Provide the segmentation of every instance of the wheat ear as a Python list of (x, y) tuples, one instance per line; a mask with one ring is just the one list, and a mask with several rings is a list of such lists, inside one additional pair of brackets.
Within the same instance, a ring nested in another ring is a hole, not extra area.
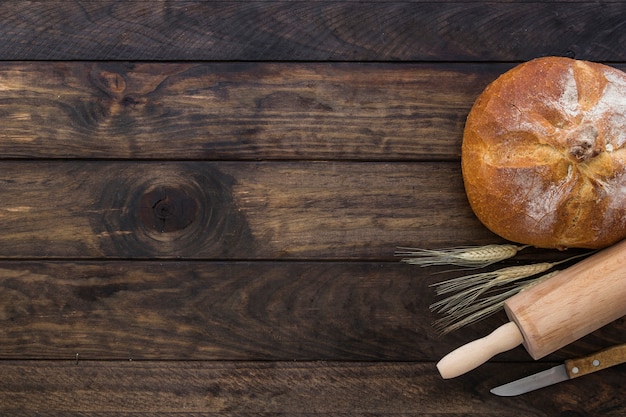
[(435, 327), (442, 334), (446, 334), (481, 320), (494, 314), (502, 309), (505, 301), (509, 298), (545, 280), (550, 278), (561, 271), (555, 270), (532, 280), (512, 285), (505, 291), (489, 296), (481, 298), (469, 306), (459, 313), (451, 313), (435, 322)]
[(436, 288), (436, 295), (442, 295), (452, 293), (454, 294), (431, 305), (431, 310), (447, 314), (456, 313), (461, 314), (484, 293), (493, 288), (533, 276), (547, 271), (557, 264), (555, 263), (544, 262), (535, 264), (507, 267), (492, 271), (462, 276), (431, 285)]
[[(564, 260), (555, 262), (545, 262), (527, 265), (507, 267), (492, 271), (462, 276), (434, 284), (437, 295), (453, 294), (430, 305), (431, 310), (447, 315), (435, 323), (436, 327), (444, 334), (487, 317), (501, 309), (505, 300), (518, 292), (550, 277), (556, 272), (544, 274), (557, 265), (588, 255), (589, 253), (574, 256)], [(488, 294), (514, 284), (513, 288), (496, 295), (486, 296)]]
[(529, 245), (520, 246), (511, 244), (493, 244), (491, 245), (472, 247), (462, 247), (433, 250), (415, 248), (401, 247), (396, 251), (396, 256), (401, 256), (405, 257), (400, 261), (410, 264), (422, 266), (422, 267), (440, 265), (452, 265), (464, 267), (470, 267), (481, 268), (513, 257), (521, 250), (529, 246)]

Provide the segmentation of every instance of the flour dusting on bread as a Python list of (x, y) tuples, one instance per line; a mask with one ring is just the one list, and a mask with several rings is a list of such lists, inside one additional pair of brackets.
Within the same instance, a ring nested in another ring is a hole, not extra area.
[[(526, 169), (528, 170), (518, 170), (512, 182), (513, 186), (511, 191), (515, 190), (510, 197), (514, 203), (519, 207), (526, 218), (524, 222), (526, 227), (541, 231), (543, 233), (554, 233), (561, 207), (569, 194), (572, 192), (573, 182), (571, 181), (572, 169), (569, 170), (568, 176), (556, 183), (547, 182), (534, 170)], [(524, 190), (523, 194), (518, 190)]]
[(579, 102), (578, 90), (576, 80), (574, 77), (574, 70), (571, 66), (561, 81), (563, 91), (559, 100), (559, 105), (564, 113), (571, 117), (575, 117), (579, 112), (580, 107)]

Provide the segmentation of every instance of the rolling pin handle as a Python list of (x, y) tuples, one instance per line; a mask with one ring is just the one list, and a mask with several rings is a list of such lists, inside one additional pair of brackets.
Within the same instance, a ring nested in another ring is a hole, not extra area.
[(441, 375), (445, 379), (454, 378), (474, 369), (484, 363), (497, 354), (507, 351), (514, 348), (522, 343), (524, 339), (517, 325), (512, 321), (500, 327), (487, 336), (481, 338), (462, 346), (448, 354), (437, 363), (437, 367)]

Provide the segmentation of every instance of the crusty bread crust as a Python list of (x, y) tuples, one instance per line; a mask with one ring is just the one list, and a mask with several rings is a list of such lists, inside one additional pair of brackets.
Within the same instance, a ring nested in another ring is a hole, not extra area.
[(466, 192), (472, 208), (478, 217), (490, 230), (506, 239), (543, 248), (602, 248), (626, 237), (626, 73), (602, 64), (557, 57), (545, 57), (524, 63), (503, 74), (485, 89), (475, 102), (466, 122), (462, 150), (462, 168)]

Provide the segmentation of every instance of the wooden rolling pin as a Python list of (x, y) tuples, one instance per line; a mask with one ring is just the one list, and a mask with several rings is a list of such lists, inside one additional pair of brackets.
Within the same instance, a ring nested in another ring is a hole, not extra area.
[(541, 358), (617, 319), (626, 315), (626, 239), (585, 259), (550, 278), (508, 299), (504, 307), (510, 322), (502, 326), (489, 335), (461, 347), (445, 356), (436, 366), (443, 378), (452, 378), (463, 374), (482, 364), (495, 355), (523, 344), (533, 359)]

